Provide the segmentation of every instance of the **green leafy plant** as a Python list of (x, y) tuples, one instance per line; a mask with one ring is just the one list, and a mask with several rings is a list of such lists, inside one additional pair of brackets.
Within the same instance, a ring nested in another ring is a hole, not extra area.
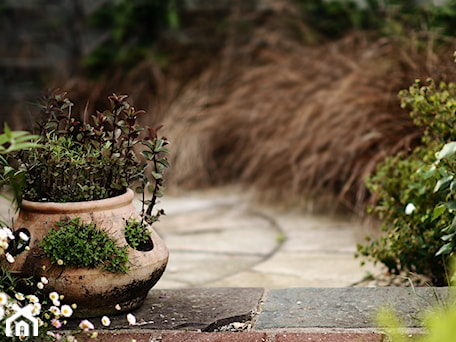
[(151, 232), (145, 228), (143, 223), (134, 219), (130, 219), (126, 222), (125, 231), (124, 229), (125, 238), (130, 247), (134, 249), (145, 251), (150, 250), (153, 248), (151, 237)]
[[(108, 198), (124, 193), (127, 187), (140, 183), (136, 191), (143, 194), (143, 219), (149, 223), (156, 221), (163, 211), (152, 212), (158, 197), (162, 196), (163, 182), (163, 174), (169, 166), (166, 157), (168, 140), (164, 137), (158, 136), (158, 131), (161, 127), (144, 129), (137, 121), (144, 111), (137, 111), (127, 101), (127, 95), (113, 95), (109, 97), (110, 109), (89, 116), (84, 112), (80, 120), (72, 112), (73, 103), (66, 97), (66, 93), (53, 93), (43, 98), (41, 116), (36, 125), (36, 146), (15, 153), (7, 161), (10, 170), (14, 171), (20, 177), (16, 177), (16, 197), (19, 203), (22, 198), (33, 201), (73, 202)], [(146, 200), (144, 196), (145, 191), (151, 192), (151, 200)], [(138, 145), (143, 145), (143, 150), (139, 152)]]
[(444, 216), (446, 217), (450, 215), (449, 224), (441, 230), (444, 235), (440, 238), (444, 241), (436, 255), (453, 256), (456, 248), (456, 216), (454, 212), (456, 208), (456, 142), (452, 141), (444, 145), (442, 149), (436, 153), (436, 162), (429, 168), (428, 173), (436, 176), (438, 180), (434, 188), (434, 192), (440, 193), (443, 201), (435, 206), (433, 215), (436, 219)]
[(90, 54), (83, 60), (83, 64), (95, 74), (105, 71), (111, 67), (116, 66), (127, 68), (137, 65), (142, 60), (151, 56), (156, 59), (161, 53), (157, 51), (157, 43), (160, 39), (160, 34), (168, 30), (175, 30), (179, 28), (179, 12), (180, 0), (159, 1), (143, 0), (135, 1), (122, 0), (114, 2), (105, 3), (87, 20), (92, 27), (101, 27), (104, 31), (107, 27), (111, 31), (111, 35)]
[[(423, 327), (424, 333), (420, 333), (415, 336), (411, 336), (405, 333), (407, 329), (397, 316), (395, 312), (390, 308), (385, 307), (380, 309), (376, 316), (378, 325), (385, 331), (388, 336), (388, 341), (395, 342), (408, 342), (412, 341), (419, 342), (453, 342), (456, 323), (456, 308), (454, 278), (449, 282), (453, 285), (449, 289), (448, 296), (443, 300), (436, 295), (437, 303), (424, 311), (417, 317), (419, 325)], [(451, 259), (452, 266), (454, 266), (454, 259)]]
[(452, 220), (449, 211), (435, 211), (436, 205), (447, 202), (447, 193), (434, 190), (442, 175), (430, 169), (435, 160), (435, 153), (440, 150), (442, 145), (456, 138), (456, 130), (454, 113), (456, 109), (456, 85), (443, 83), (436, 85), (432, 80), (425, 85), (418, 81), (407, 90), (400, 92), (403, 107), (411, 108), (411, 116), (416, 124), (424, 129), (420, 144), (410, 154), (401, 153), (387, 159), (378, 165), (376, 173), (367, 179), (367, 186), (376, 199), (370, 210), (382, 220), (381, 228), (383, 235), (378, 239), (370, 240), (364, 245), (358, 245), (358, 253), (376, 262), (382, 262), (392, 273), (412, 272), (429, 276), (435, 285), (447, 285), (447, 271), (448, 257), (442, 253), (438, 253), (442, 245), (443, 231)]
[(52, 263), (58, 265), (65, 265), (81, 267), (96, 268), (101, 267), (102, 270), (118, 273), (126, 273), (128, 270), (128, 259), (127, 246), (120, 247), (105, 231), (98, 229), (94, 223), (82, 223), (79, 218), (75, 218), (57, 222), (56, 227), (51, 229), (43, 238), (40, 243), (47, 257), (51, 259)]

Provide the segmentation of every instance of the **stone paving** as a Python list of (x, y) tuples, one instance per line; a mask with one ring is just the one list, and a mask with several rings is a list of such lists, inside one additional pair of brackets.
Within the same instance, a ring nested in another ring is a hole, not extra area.
[(178, 197), (166, 196), (160, 204), (167, 214), (157, 225), (157, 229), (170, 250), (170, 257), (168, 267), (156, 288), (169, 289), (191, 287), (251, 287), (274, 288), (307, 287), (346, 287), (358, 282), (370, 273), (378, 273), (380, 269), (370, 264), (360, 268), (360, 260), (355, 259), (356, 244), (360, 238), (362, 229), (359, 223), (352, 219), (304, 215), (298, 211), (286, 212), (252, 204), (247, 195), (235, 189), (216, 189), (190, 193)]
[[(143, 306), (133, 312), (137, 320), (136, 324), (128, 326), (124, 315), (111, 318), (111, 328), (102, 328), (99, 320), (93, 320), (99, 333), (98, 340), (115, 341), (130, 341), (135, 338), (136, 342), (157, 341), (238, 341), (287, 342), (302, 341), (315, 342), (319, 341), (334, 342), (374, 342), (387, 341), (387, 335), (377, 326), (376, 317), (379, 309), (387, 308), (396, 314), (402, 321), (408, 335), (422, 335), (420, 315), (433, 305), (446, 302), (448, 297), (448, 289), (424, 287), (414, 289), (393, 287), (365, 288), (346, 287), (348, 288), (297, 288), (268, 290), (259, 288), (191, 288), (168, 290), (152, 290)], [(79, 341), (90, 341), (91, 339), (78, 338)]]

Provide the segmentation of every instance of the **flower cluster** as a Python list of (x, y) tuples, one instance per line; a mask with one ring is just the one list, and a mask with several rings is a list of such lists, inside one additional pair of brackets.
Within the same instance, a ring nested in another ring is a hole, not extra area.
[[(4, 255), (6, 259), (9, 263), (14, 263), (14, 257), (8, 251), (10, 244), (12, 240), (15, 240), (15, 236), (9, 227), (1, 227), (0, 230), (0, 256)], [(25, 233), (21, 232), (19, 234), (19, 239), (23, 241), (21, 242), (27, 243), (29, 239), (29, 238)]]
[[(50, 330), (60, 329), (66, 323), (66, 319), (72, 316), (74, 306), (72, 307), (66, 304), (61, 305), (60, 301), (62, 300), (64, 296), (52, 291), (47, 297), (42, 294), (40, 290), (40, 286), (36, 286), (36, 294), (24, 294), (18, 291), (12, 286), (8, 286), (8, 289), (3, 289), (0, 293), (0, 322), (2, 322), (2, 329), (6, 328), (6, 320), (20, 311), (23, 312), (27, 311), (30, 315), (34, 317), (38, 323), (39, 330), (46, 335), (50, 341), (54, 340), (63, 341), (61, 336)], [(49, 281), (43, 276), (38, 284), (46, 285)], [(10, 336), (11, 338), (18, 337), (21, 341), (29, 336)], [(2, 332), (6, 335), (6, 331)]]

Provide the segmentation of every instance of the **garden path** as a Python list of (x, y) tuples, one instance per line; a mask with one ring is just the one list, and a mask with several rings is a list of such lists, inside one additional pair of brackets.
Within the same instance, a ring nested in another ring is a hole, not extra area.
[(189, 192), (175, 196), (165, 196), (159, 206), (168, 214), (162, 217), (157, 225), (157, 230), (164, 240), (170, 251), (170, 257), (167, 269), (155, 288), (171, 289), (190, 287), (259, 287), (272, 289), (277, 288), (308, 287), (345, 287), (358, 283), (368, 275), (380, 272), (380, 268), (368, 263), (362, 268), (359, 259), (355, 259), (356, 244), (362, 236), (364, 230), (360, 223), (352, 218), (340, 217), (327, 217), (305, 214), (293, 210), (289, 212), (274, 210), (249, 200), (248, 194), (235, 188), (219, 188), (201, 191)]

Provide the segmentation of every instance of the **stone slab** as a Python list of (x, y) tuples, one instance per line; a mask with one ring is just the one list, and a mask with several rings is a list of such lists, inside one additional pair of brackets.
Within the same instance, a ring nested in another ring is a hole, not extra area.
[[(300, 277), (301, 283), (296, 287), (343, 287), (350, 286), (364, 278), (369, 270), (375, 274), (375, 268), (369, 266), (361, 267), (359, 260), (355, 259), (353, 253), (326, 253), (322, 252), (294, 253), (289, 252), (287, 253), (277, 253), (265, 261), (253, 267), (254, 271), (265, 274)], [(282, 286), (286, 288), (292, 286)]]
[[(263, 260), (263, 258), (258, 256), (245, 255), (219, 254), (170, 251), (169, 262), (164, 274), (155, 287), (157, 289), (165, 289), (188, 287), (207, 287), (209, 283), (220, 280), (242, 271), (250, 269)], [(252, 287), (238, 282), (234, 287)], [(218, 287), (232, 287), (229, 285), (222, 285)]]
[[(246, 322), (251, 320), (257, 309), (264, 292), (263, 288), (194, 288), (196, 289), (151, 290), (144, 304), (132, 313), (136, 318), (136, 325), (129, 325), (126, 319), (126, 313), (110, 317), (111, 323), (110, 327), (104, 329), (143, 329), (166, 330), (207, 331), (212, 331), (234, 322)], [(103, 328), (99, 318), (89, 319), (97, 329)], [(73, 328), (78, 322), (70, 322), (67, 328)]]
[(359, 328), (365, 328), (376, 327), (375, 316), (379, 309), (383, 307), (390, 307), (407, 327), (415, 327), (419, 325), (419, 314), (424, 310), (438, 301), (445, 301), (448, 294), (448, 288), (408, 288), (386, 287), (381, 288), (298, 288), (269, 290), (262, 306), (262, 311), (255, 325), (255, 329), (300, 328), (312, 327)]

